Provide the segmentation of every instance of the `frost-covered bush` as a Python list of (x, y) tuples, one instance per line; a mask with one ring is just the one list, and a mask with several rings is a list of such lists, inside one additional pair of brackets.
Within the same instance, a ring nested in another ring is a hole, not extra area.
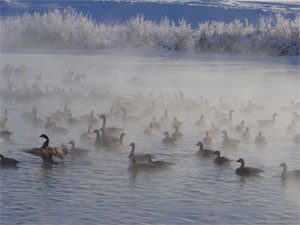
[(212, 21), (212, 22), (200, 23), (196, 29), (192, 29), (190, 25), (183, 19), (176, 25), (174, 21), (164, 18), (158, 23), (147, 20), (141, 14), (121, 24), (115, 24), (109, 25), (95, 22), (89, 15), (78, 13), (73, 9), (66, 9), (62, 11), (56, 10), (43, 14), (36, 13), (32, 15), (26, 13), (22, 16), (12, 17), (5, 18), (1, 20), (1, 48), (32, 48), (65, 49), (98, 49), (116, 47), (128, 47), (149, 46), (162, 48), (166, 48), (172, 50), (184, 50), (195, 51), (201, 53), (223, 53), (227, 52), (232, 53), (254, 53), (276, 55), (299, 55), (300, 51), (299, 43), (300, 25), (300, 18), (299, 16), (292, 20), (286, 18), (279, 14), (274, 18), (269, 18), (261, 17), (257, 25), (249, 24), (246, 19), (244, 23), (238, 20), (229, 23)]

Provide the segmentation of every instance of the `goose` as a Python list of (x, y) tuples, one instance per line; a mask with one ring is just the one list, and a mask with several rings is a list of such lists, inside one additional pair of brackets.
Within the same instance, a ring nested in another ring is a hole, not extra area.
[[(148, 163), (148, 158), (150, 154), (141, 154), (135, 155), (135, 152), (134, 154), (136, 146), (135, 143), (131, 143), (129, 146), (132, 148), (130, 153), (128, 157), (129, 158), (133, 157), (133, 156), (135, 157), (135, 161), (138, 163), (146, 163), (144, 164)], [(151, 157), (153, 157), (152, 154)]]
[(246, 127), (245, 131), (242, 135), (242, 139), (245, 141), (249, 141), (251, 137), (250, 128), (251, 127)]
[(215, 151), (207, 149), (203, 149), (203, 143), (201, 142), (199, 142), (195, 145), (198, 146), (199, 146), (199, 151), (198, 149), (197, 156), (199, 156), (205, 158), (207, 158), (213, 156), (214, 156), (215, 152)]
[(281, 175), (282, 180), (293, 180), (291, 179), (299, 180), (300, 178), (300, 170), (297, 170), (287, 171), (287, 167), (286, 163), (282, 162), (284, 163), (281, 163), (279, 167), (283, 167), (283, 171)]
[(33, 118), (30, 118), (31, 123), (35, 126), (41, 126), (43, 124), (44, 120), (38, 117), (37, 114), (37, 108), (35, 108), (35, 110), (33, 112)]
[(172, 124), (170, 125), (173, 127), (178, 126), (176, 127), (181, 128), (183, 125), (183, 123), (176, 118), (178, 117), (174, 117), (173, 120)]
[(240, 167), (235, 170), (237, 171), (235, 171), (237, 175), (244, 176), (256, 176), (261, 175), (258, 173), (265, 172), (264, 170), (257, 168), (249, 167), (245, 167), (245, 164), (243, 159), (240, 159), (235, 162), (240, 162), (241, 164), (241, 166)]
[(224, 166), (230, 165), (230, 164), (233, 160), (227, 158), (223, 156), (221, 156), (220, 151), (216, 151), (213, 153), (217, 155), (217, 156), (214, 161), (214, 164), (219, 165), (226, 165)]
[(125, 135), (126, 137), (126, 134), (125, 133), (121, 133), (120, 136), (119, 140), (115, 142), (110, 142), (105, 145), (108, 149), (113, 150), (123, 150), (123, 140)]
[(73, 118), (71, 112), (68, 112), (68, 116), (67, 123), (69, 126), (78, 125), (82, 124), (81, 123), (81, 121), (79, 119)]
[(204, 118), (204, 115), (201, 115), (200, 118), (196, 123), (197, 126), (201, 127), (205, 127), (206, 122)]
[(80, 136), (81, 141), (89, 141), (93, 139), (94, 138), (93, 135), (92, 129), (92, 125), (90, 125), (89, 124), (88, 129), (87, 131), (82, 133)]
[(34, 107), (33, 105), (32, 110), (31, 112), (26, 112), (21, 114), (22, 118), (26, 119), (30, 119), (29, 120), (34, 118), (34, 113), (35, 115), (37, 111), (37, 107), (35, 105)]
[(275, 123), (275, 119), (278, 114), (276, 113), (274, 113), (272, 117), (272, 120), (261, 120), (257, 121), (260, 127), (269, 127), (274, 125)]
[(84, 121), (89, 124), (96, 124), (100, 121), (95, 117), (94, 112), (94, 110), (91, 110), (90, 114), (81, 116), (80, 117), (79, 116), (80, 120)]
[(128, 169), (128, 170), (133, 172), (144, 171), (150, 171), (154, 169), (155, 169), (159, 168), (155, 165), (146, 163), (137, 163), (136, 161), (136, 157), (134, 154), (129, 157), (130, 161), (130, 163)]
[(240, 140), (233, 139), (228, 137), (227, 131), (225, 129), (223, 132), (222, 130), (223, 138), (224, 138), (222, 143), (223, 147), (228, 148), (226, 147), (231, 148), (235, 148), (239, 146)]
[(7, 130), (4, 130), (0, 131), (0, 137), (2, 137), (4, 139), (9, 139), (10, 137), (13, 133), (11, 131)]
[(168, 110), (165, 110), (164, 116), (160, 118), (159, 122), (160, 121), (162, 123), (168, 123), (169, 121), (168, 114)]
[(292, 119), (292, 122), (289, 124), (288, 125), (286, 128), (287, 133), (292, 134), (293, 134), (297, 133), (297, 129), (298, 131), (297, 126), (294, 119), (293, 121)]
[(216, 127), (214, 122), (211, 123), (211, 129), (210, 127), (209, 132), (213, 137), (217, 137), (220, 133), (220, 131), (221, 131), (219, 127)]
[(242, 133), (245, 127), (245, 123), (243, 119), (240, 124), (237, 125), (235, 131), (236, 129), (236, 133)]
[(255, 144), (258, 145), (266, 145), (267, 142), (265, 137), (261, 135), (263, 134), (261, 133), (263, 132), (259, 131), (258, 135), (255, 139)]
[(70, 144), (71, 144), (71, 148), (69, 152), (70, 155), (87, 155), (89, 152), (89, 150), (76, 147), (75, 146), (75, 141), (71, 140), (71, 141), (67, 143)]
[(102, 113), (98, 114), (99, 119), (102, 115), (104, 116), (108, 119), (110, 119), (117, 114), (114, 112), (114, 107), (112, 107), (111, 106), (110, 111), (109, 113)]
[(211, 145), (213, 143), (213, 139), (209, 134), (209, 130), (207, 130), (206, 133), (206, 135), (203, 139), (203, 143), (206, 145)]
[(229, 118), (225, 118), (216, 122), (219, 124), (217, 125), (225, 127), (229, 127), (231, 126), (233, 121), (232, 118), (232, 113), (236, 111), (233, 110), (230, 110), (229, 113)]
[(123, 133), (124, 129), (122, 128), (110, 127), (106, 127), (106, 117), (105, 115), (101, 115), (99, 118), (103, 119), (102, 128), (103, 129), (105, 129), (105, 133), (109, 136), (119, 136), (122, 131)]
[(125, 122), (137, 122), (142, 118), (135, 116), (127, 116), (127, 112), (125, 108), (122, 107), (120, 110), (123, 112), (122, 120)]
[(171, 137), (172, 137), (178, 140), (178, 139), (182, 139), (184, 135), (183, 134), (181, 131), (180, 133), (177, 126), (174, 126), (176, 127), (172, 127), (176, 130), (172, 133)]
[(159, 130), (161, 129), (161, 124), (160, 123), (156, 121), (156, 117), (153, 117), (152, 125), (154, 129)]
[(214, 116), (215, 120), (218, 120), (216, 121), (221, 120), (225, 119), (226, 115), (223, 113), (219, 113), (217, 109), (214, 107), (212, 107), (212, 109), (214, 112)]
[[(300, 142), (300, 133), (299, 133), (295, 135), (293, 141), (294, 139), (294, 143), (299, 144)], [(0, 136), (1, 136), (1, 135), (0, 134)]]
[(7, 128), (7, 124), (8, 118), (3, 118), (1, 122), (0, 123), (0, 129), (6, 129)]
[(161, 161), (152, 161), (152, 156), (149, 154), (146, 155), (146, 156), (148, 160), (148, 164), (153, 165), (158, 168), (167, 168), (175, 164), (174, 162), (163, 161), (159, 160)]
[(52, 134), (57, 135), (66, 135), (70, 132), (68, 130), (62, 127), (57, 127), (55, 122), (53, 122), (53, 126), (50, 131), (51, 131)]
[(100, 131), (97, 129), (96, 129), (92, 132), (95, 133), (96, 133), (96, 138), (94, 142), (94, 146), (97, 148), (99, 148), (102, 144), (101, 140)]
[(167, 131), (162, 134), (165, 135), (165, 138), (161, 141), (165, 144), (175, 144), (177, 140), (176, 138), (172, 137), (170, 137), (168, 132)]
[(0, 160), (1, 167), (17, 167), (17, 164), (21, 162), (17, 160), (12, 158), (5, 157), (1, 154), (0, 153), (1, 161)]
[(44, 127), (46, 130), (51, 129), (57, 125), (54, 124), (56, 123), (51, 121), (51, 117), (47, 117), (47, 121), (44, 126)]
[(149, 127), (144, 130), (144, 134), (150, 136), (152, 136), (156, 134), (157, 133), (155, 129), (153, 127), (152, 122), (150, 122)]

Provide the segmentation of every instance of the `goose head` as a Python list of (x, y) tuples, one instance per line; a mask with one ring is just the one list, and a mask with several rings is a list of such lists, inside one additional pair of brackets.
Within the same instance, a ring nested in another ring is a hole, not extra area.
[(215, 151), (214, 154), (216, 154), (219, 158), (220, 154), (220, 151)]
[(286, 163), (284, 162), (280, 164), (279, 167), (285, 167), (283, 168), (287, 167)]
[(75, 143), (72, 139), (69, 143), (68, 141), (68, 144), (75, 144)]
[(41, 134), (39, 137), (43, 138), (48, 139), (48, 136), (45, 134)]
[(164, 135), (169, 136), (169, 134), (166, 130), (163, 134)]

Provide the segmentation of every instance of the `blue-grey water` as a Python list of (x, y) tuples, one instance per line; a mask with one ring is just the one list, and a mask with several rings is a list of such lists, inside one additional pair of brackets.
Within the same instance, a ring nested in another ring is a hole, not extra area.
[[(242, 142), (239, 148), (233, 151), (224, 151), (221, 145), (222, 137), (215, 138), (212, 148), (220, 150), (225, 155), (233, 159), (244, 158), (247, 165), (265, 170), (261, 177), (242, 179), (234, 173), (239, 164), (234, 162), (226, 169), (214, 166), (212, 160), (199, 160), (195, 155), (198, 149), (195, 144), (204, 137), (206, 129), (200, 129), (195, 124), (202, 112), (198, 109), (194, 110), (181, 108), (169, 112), (170, 121), (176, 115), (184, 124), (182, 131), (185, 137), (175, 146), (165, 146), (161, 143), (163, 130), (172, 131), (170, 125), (166, 126), (153, 137), (146, 137), (143, 132), (152, 118), (145, 119), (136, 125), (125, 124), (116, 118), (109, 120), (107, 124), (125, 128), (124, 150), (114, 152), (95, 149), (93, 143), (80, 142), (79, 135), (87, 129), (87, 124), (69, 129), (70, 133), (66, 136), (50, 135), (50, 145), (55, 146), (75, 140), (76, 146), (90, 149), (89, 156), (73, 158), (69, 155), (61, 162), (51, 167), (44, 167), (41, 158), (24, 153), (21, 149), (41, 146), (43, 142), (39, 135), (46, 132), (42, 127), (36, 128), (28, 121), (21, 118), (21, 113), (30, 111), (33, 105), (38, 106), (38, 116), (42, 118), (63, 108), (64, 102), (59, 98), (42, 98), (38, 100), (25, 102), (6, 101), (1, 97), (1, 114), (7, 107), (9, 120), (7, 126), (13, 133), (9, 141), (5, 141), (0, 144), (1, 153), (8, 157), (12, 157), (21, 161), (18, 169), (1, 169), (0, 197), (1, 215), (0, 224), (299, 224), (299, 186), (296, 182), (282, 183), (280, 163), (285, 161), (290, 169), (299, 169), (299, 145), (293, 144), (293, 135), (287, 134), (285, 129), (292, 119), (291, 112), (280, 112), (280, 107), (289, 106), (292, 101), (299, 102), (299, 66), (297, 58), (281, 58), (257, 56), (213, 55), (188, 56), (165, 53), (142, 54), (113, 53), (109, 52), (86, 54), (1, 53), (1, 70), (8, 63), (16, 67), (25, 64), (28, 68), (25, 78), (16, 78), (14, 82), (17, 88), (37, 82), (42, 87), (60, 86), (86, 96), (88, 91), (95, 89), (99, 94), (108, 90), (130, 99), (137, 94), (160, 96), (160, 94), (172, 96), (182, 90), (186, 97), (200, 102), (200, 96), (207, 98), (211, 105), (219, 106), (219, 98), (223, 97), (224, 102), (245, 102), (250, 99), (256, 103), (263, 104), (265, 108), (264, 112), (247, 115), (240, 114), (238, 107), (233, 115), (235, 126), (244, 118), (254, 138), (259, 130), (256, 120), (269, 119), (274, 111), (279, 113), (274, 129), (263, 131), (268, 141), (267, 147), (257, 148), (252, 141), (248, 143)], [(128, 171), (130, 146), (131, 141), (136, 143), (136, 153), (152, 153), (156, 158), (177, 163), (167, 170), (134, 174)], [(80, 98), (73, 97), (68, 103), (75, 118), (89, 113), (92, 108), (98, 113), (109, 112), (111, 100)], [(87, 82), (71, 85), (61, 83), (60, 77), (69, 70), (87, 73)], [(145, 81), (140, 85), (129, 84), (127, 80), (135, 76)], [(206, 113), (207, 129), (213, 119), (213, 113)], [(160, 109), (154, 114), (158, 119), (163, 115), (164, 109)], [(44, 76), (42, 81), (34, 81), (35, 76), (40, 73)], [(233, 129), (228, 132), (231, 137), (240, 139)], [(7, 88), (2, 72), (1, 88)], [(137, 115), (139, 111), (131, 109), (129, 115)], [(64, 122), (59, 126), (68, 127)]]

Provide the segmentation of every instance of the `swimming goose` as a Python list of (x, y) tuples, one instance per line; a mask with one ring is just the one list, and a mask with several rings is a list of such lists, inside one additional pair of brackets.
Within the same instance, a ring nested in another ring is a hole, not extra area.
[(56, 123), (51, 121), (51, 117), (47, 117), (47, 121), (44, 126), (44, 127), (46, 130), (51, 129), (57, 125), (54, 124)]
[(220, 128), (216, 127), (214, 122), (211, 123), (211, 129), (210, 127), (209, 132), (213, 137), (217, 137), (220, 133)]
[(166, 168), (170, 167), (170, 166), (175, 164), (174, 162), (162, 161), (152, 161), (152, 156), (149, 154), (146, 155), (146, 156), (148, 159), (148, 164), (156, 166), (158, 168)]
[(146, 163), (137, 163), (136, 161), (136, 157), (133, 153), (129, 158), (130, 159), (130, 163), (128, 169), (128, 170), (132, 172), (145, 171), (150, 171), (154, 169), (157, 169), (158, 167), (152, 164)]
[(287, 133), (292, 134), (293, 134), (297, 133), (298, 129), (297, 130), (297, 126), (294, 120), (291, 120), (293, 121), (289, 124), (288, 125), (286, 128)]
[(100, 131), (97, 129), (96, 129), (92, 132), (95, 133), (96, 133), (96, 138), (94, 142), (94, 146), (97, 148), (101, 147), (102, 143), (101, 140)]
[(236, 126), (236, 132), (238, 133), (242, 133), (245, 127), (245, 123), (243, 119), (241, 122), (241, 123)]
[(4, 139), (9, 139), (10, 137), (13, 133), (8, 130), (3, 130), (1, 131), (0, 132), (0, 137), (2, 137)]
[(184, 135), (183, 134), (181, 131), (180, 133), (177, 126), (174, 126), (176, 127), (172, 127), (176, 130), (172, 133), (171, 137), (172, 137), (178, 140), (178, 139), (182, 139)]
[(71, 141), (67, 143), (70, 144), (71, 144), (71, 148), (69, 152), (70, 155), (87, 155), (89, 152), (89, 150), (76, 147), (75, 146), (75, 141), (71, 140)]
[(300, 179), (300, 170), (297, 170), (287, 171), (287, 167), (286, 163), (282, 162), (284, 163), (281, 163), (279, 167), (283, 167), (283, 171), (281, 176), (282, 180), (289, 180), (293, 179), (298, 180)]
[(205, 158), (209, 157), (214, 156), (215, 152), (215, 151), (207, 149), (203, 149), (203, 143), (201, 142), (199, 142), (195, 145), (198, 146), (199, 146), (199, 151), (198, 149), (197, 156), (199, 156)]
[(214, 112), (214, 117), (216, 121), (220, 120), (225, 119), (226, 115), (223, 113), (219, 113), (217, 109), (214, 107), (212, 107), (212, 108)]
[(30, 118), (31, 123), (35, 126), (41, 126), (43, 124), (44, 120), (38, 117), (37, 114), (37, 108), (35, 108), (35, 110), (33, 112), (33, 118)]
[(222, 130), (223, 138), (224, 138), (222, 143), (223, 147), (228, 148), (235, 148), (239, 146), (240, 140), (233, 139), (228, 137), (227, 131), (225, 129), (223, 132)]
[(30, 119), (29, 120), (34, 118), (34, 113), (35, 115), (37, 111), (37, 107), (35, 105), (34, 107), (33, 105), (32, 110), (31, 112), (26, 112), (21, 114), (22, 118), (26, 119)]
[[(133, 157), (133, 156), (135, 157), (135, 161), (138, 163), (146, 163), (144, 164), (148, 163), (148, 158), (150, 154), (141, 154), (135, 155), (135, 147), (136, 147), (135, 143), (132, 143), (128, 146), (132, 146), (130, 147), (132, 148), (130, 153), (128, 157), (129, 158)], [(153, 157), (152, 154), (151, 157)]]
[(80, 120), (84, 121), (88, 124), (96, 124), (100, 121), (95, 117), (94, 112), (94, 110), (91, 110), (90, 114), (86, 115), (80, 116)]
[(6, 129), (7, 125), (8, 118), (6, 117), (5, 117), (1, 119), (0, 125), (0, 129)]
[(88, 141), (93, 140), (94, 136), (93, 138), (92, 125), (89, 125), (88, 128), (87, 132), (82, 133), (80, 136), (81, 141)]
[(135, 116), (127, 116), (127, 112), (125, 108), (122, 107), (120, 110), (123, 112), (122, 120), (125, 122), (137, 122), (142, 118)]
[(263, 132), (259, 131), (258, 135), (255, 139), (255, 144), (258, 145), (266, 145), (267, 142), (265, 137), (261, 135), (263, 134), (261, 133)]
[(246, 127), (245, 131), (242, 135), (242, 139), (247, 142), (248, 141), (249, 141), (251, 137), (250, 128), (251, 127)]
[(204, 118), (204, 115), (201, 115), (200, 118), (196, 123), (197, 126), (201, 127), (205, 127), (206, 122)]
[(51, 129), (52, 130), (50, 130), (53, 135), (66, 135), (70, 132), (68, 130), (62, 127), (57, 127), (55, 122), (53, 122), (53, 126), (54, 125)]
[(123, 140), (125, 135), (126, 137), (126, 134), (125, 133), (121, 133), (120, 136), (119, 140), (118, 141), (114, 141), (106, 143), (105, 145), (108, 149), (113, 150), (123, 150)]
[(183, 126), (183, 123), (176, 118), (178, 117), (174, 117), (173, 120), (172, 124), (171, 125), (173, 129), (176, 125), (179, 129), (180, 128)]
[(230, 164), (233, 160), (232, 160), (220, 155), (220, 151), (216, 151), (213, 153), (217, 155), (217, 156), (215, 160), (214, 159), (214, 164), (219, 165), (224, 165), (226, 166)]
[(236, 174), (242, 176), (258, 176), (260, 172), (265, 172), (264, 170), (257, 168), (249, 167), (245, 167), (244, 160), (242, 159), (240, 159), (235, 162), (240, 162), (241, 164), (241, 166), (240, 167), (236, 169)]
[(162, 123), (168, 123), (169, 121), (168, 115), (168, 111), (166, 109), (164, 115), (164, 116), (160, 118), (159, 122), (160, 121)]
[(295, 135), (293, 141), (294, 139), (294, 143), (299, 144), (300, 142), (300, 133), (299, 133)]
[(150, 122), (149, 127), (144, 130), (144, 134), (150, 136), (152, 136), (156, 134), (157, 133), (155, 129), (153, 127), (152, 122)]
[(156, 121), (156, 117), (153, 117), (152, 126), (154, 129), (159, 130), (161, 129), (161, 124), (160, 123)]
[(275, 123), (275, 119), (278, 114), (276, 113), (274, 113), (272, 117), (272, 120), (261, 120), (257, 121), (260, 127), (269, 127), (274, 125)]
[(78, 125), (82, 124), (81, 123), (81, 121), (79, 119), (73, 118), (71, 112), (68, 112), (68, 116), (67, 123), (69, 126)]
[(209, 130), (207, 130), (206, 133), (206, 135), (203, 139), (203, 143), (206, 145), (211, 145), (213, 143), (213, 139), (209, 134)]
[(225, 118), (221, 120), (217, 121), (218, 125), (220, 126), (227, 127), (231, 126), (233, 121), (232, 118), (232, 113), (236, 111), (232, 110), (230, 110), (229, 113), (229, 117), (227, 118)]
[(17, 164), (21, 162), (12, 158), (4, 157), (1, 153), (0, 155), (1, 158), (0, 163), (1, 167), (17, 167)]
[(106, 135), (111, 136), (119, 136), (122, 131), (124, 131), (124, 129), (122, 128), (110, 127), (106, 127), (106, 117), (105, 115), (101, 115), (99, 118), (103, 119), (102, 128), (102, 129), (106, 129), (104, 130)]
[(163, 143), (168, 144), (175, 144), (177, 140), (176, 138), (172, 137), (170, 137), (168, 132), (167, 131), (162, 134), (165, 135), (165, 137), (162, 141)]

